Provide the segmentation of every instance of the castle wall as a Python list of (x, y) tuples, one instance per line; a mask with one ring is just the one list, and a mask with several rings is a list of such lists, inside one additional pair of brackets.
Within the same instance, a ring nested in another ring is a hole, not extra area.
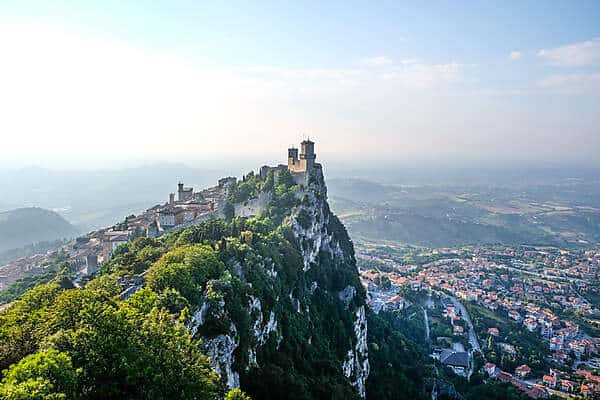
[(288, 163), (288, 168), (290, 172), (295, 173), (293, 172), (302, 173), (307, 171), (307, 164), (305, 159), (296, 159), (293, 163), (291, 159)]
[[(283, 170), (287, 167), (286, 166), (282, 164), (279, 165), (275, 167), (271, 167), (266, 165), (260, 168), (259, 175), (261, 179), (265, 179), (270, 172), (274, 172), (275, 178), (279, 172), (279, 171)], [(288, 168), (289, 170), (289, 165)]]
[(220, 211), (212, 211), (201, 215), (192, 220), (173, 226), (166, 227), (162, 230), (156, 233), (155, 237), (159, 237), (170, 232), (189, 227), (198, 224), (212, 220), (221, 218), (225, 218)]
[(293, 178), (296, 184), (302, 186), (307, 186), (308, 182), (308, 175), (305, 171), (300, 172), (296, 172), (290, 171)]

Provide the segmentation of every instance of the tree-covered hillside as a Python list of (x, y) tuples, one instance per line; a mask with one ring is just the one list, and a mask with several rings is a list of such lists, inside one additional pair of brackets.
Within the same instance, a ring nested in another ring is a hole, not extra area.
[(34, 243), (74, 237), (79, 233), (76, 228), (58, 214), (52, 211), (39, 208), (22, 208), (0, 213), (0, 252), (10, 249), (16, 249)]
[[(412, 344), (366, 308), (364, 290), (360, 284), (352, 244), (343, 225), (329, 210), (322, 176), (316, 176), (304, 189), (282, 172), (277, 178), (270, 174), (264, 181), (251, 174), (230, 192), (253, 194), (266, 190), (272, 193), (271, 203), (257, 218), (209, 221), (156, 239), (140, 238), (118, 249), (97, 278), (76, 289), (64, 281), (38, 286), (0, 313), (0, 368), (4, 369), (0, 397), (20, 399), (39, 392), (41, 398), (223, 399), (228, 389), (238, 386), (255, 399), (358, 399), (365, 396), (370, 399), (415, 399), (422, 393), (422, 377), (419, 368), (419, 357)], [(229, 393), (228, 398), (243, 398), (243, 393)]]

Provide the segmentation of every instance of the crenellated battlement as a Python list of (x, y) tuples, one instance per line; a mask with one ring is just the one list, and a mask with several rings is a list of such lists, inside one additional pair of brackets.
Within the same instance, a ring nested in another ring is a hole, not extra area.
[(314, 143), (308, 139), (301, 143), (300, 154), (298, 154), (298, 149), (294, 147), (288, 149), (288, 170), (293, 173), (304, 173), (309, 172), (313, 169), (315, 165), (316, 155), (314, 151)]

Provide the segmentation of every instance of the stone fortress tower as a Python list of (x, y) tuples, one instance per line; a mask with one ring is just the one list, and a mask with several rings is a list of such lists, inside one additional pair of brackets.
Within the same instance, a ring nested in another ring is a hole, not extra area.
[(293, 147), (288, 149), (288, 168), (290, 172), (295, 173), (310, 173), (315, 165), (316, 155), (314, 152), (314, 142), (310, 141), (310, 138), (301, 142), (300, 154), (298, 156), (298, 149)]
[(191, 200), (193, 197), (193, 188), (189, 187), (184, 187), (183, 183), (179, 182), (178, 185), (178, 201), (182, 202), (184, 201)]
[(316, 170), (320, 170), (321, 166), (320, 164), (316, 163), (316, 155), (314, 151), (315, 143), (308, 139), (301, 142), (300, 149), (294, 147), (288, 148), (288, 160), (287, 167), (284, 163), (274, 167), (266, 165), (262, 166), (259, 171), (261, 179), (265, 179), (270, 172), (277, 174), (281, 171), (287, 169), (292, 175), (297, 184), (304, 186), (308, 184), (309, 178)]

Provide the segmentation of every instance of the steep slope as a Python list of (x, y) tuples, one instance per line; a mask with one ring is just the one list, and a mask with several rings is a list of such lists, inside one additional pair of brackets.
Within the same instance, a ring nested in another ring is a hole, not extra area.
[(51, 241), (64, 238), (72, 238), (78, 234), (77, 229), (67, 221), (55, 212), (39, 208), (22, 208), (0, 213), (0, 251), (22, 247), (29, 244), (45, 241)]
[[(341, 399), (368, 397), (369, 375), (377, 398), (417, 398), (421, 383), (418, 367), (418, 355), (404, 338), (392, 331), (386, 322), (369, 312), (365, 303), (365, 292), (360, 282), (352, 243), (343, 225), (330, 210), (327, 201), (327, 190), (320, 165), (307, 177), (292, 175), (285, 168), (261, 178), (251, 173), (229, 189), (229, 198), (236, 213), (259, 198), (269, 198), (256, 218), (236, 218), (230, 223), (219, 220), (188, 228), (161, 239), (160, 260), (152, 264), (145, 276), (146, 286), (160, 293), (173, 288), (184, 297), (191, 311), (188, 326), (193, 337), (201, 340), (213, 366), (230, 388), (239, 386), (257, 399)], [(189, 274), (180, 265), (200, 256), (196, 247), (200, 243), (211, 246), (224, 266), (210, 268), (212, 273), (199, 279), (191, 286), (183, 282), (197, 274), (192, 262)], [(106, 269), (139, 272), (149, 263), (140, 254), (154, 252), (154, 243), (130, 245), (129, 252), (116, 256)], [(144, 286), (143, 279), (132, 280), (127, 296)], [(369, 356), (370, 346), (374, 352), (377, 371), (373, 371)], [(377, 329), (369, 335), (369, 320), (374, 320)], [(400, 382), (405, 383), (401, 392), (395, 387)]]
[[(320, 169), (316, 169), (307, 187), (299, 189), (292, 186), (287, 193), (282, 189), (283, 182), (277, 186), (271, 209), (265, 210), (274, 220), (278, 219), (280, 203), (287, 200), (294, 205), (278, 229), (285, 240), (279, 244), (279, 252), (287, 254), (284, 260), (261, 252), (259, 246), (252, 246), (252, 251), (257, 257), (254, 261), (249, 257), (235, 259), (241, 269), (241, 277), (249, 289), (248, 300), (250, 307), (250, 342), (247, 349), (241, 349), (242, 353), (249, 352), (248, 364), (241, 363), (241, 383), (243, 388), (262, 399), (268, 393), (275, 398), (327, 398), (332, 391), (336, 398), (358, 395), (364, 397), (369, 367), (367, 343), (367, 329), (364, 292), (357, 275), (352, 245), (343, 226), (330, 211), (326, 201), (326, 189)], [(278, 181), (285, 182), (284, 173), (280, 173)], [(275, 387), (280, 392), (272, 392)], [(237, 336), (241, 334), (239, 326)]]
[[(213, 220), (156, 238), (140, 238), (119, 249), (102, 269), (103, 275), (87, 284), (85, 289), (65, 289), (57, 298), (75, 296), (63, 313), (60, 299), (46, 306), (51, 312), (34, 312), (23, 330), (18, 323), (0, 325), (0, 367), (27, 362), (27, 354), (50, 348), (65, 353), (85, 380), (77, 383), (74, 390), (82, 398), (98, 398), (106, 381), (112, 383), (114, 396), (125, 398), (162, 398), (131, 383), (145, 379), (146, 373), (131, 371), (130, 365), (140, 365), (130, 355), (151, 332), (145, 332), (158, 323), (168, 331), (176, 331), (185, 352), (192, 351), (187, 344), (194, 344), (204, 353), (226, 389), (240, 387), (255, 399), (417, 399), (422, 390), (422, 379), (418, 371), (419, 358), (409, 342), (366, 308), (364, 290), (359, 279), (352, 242), (342, 224), (329, 208), (326, 187), (319, 164), (308, 177), (292, 176), (285, 168), (261, 178), (251, 173), (229, 190), (231, 209), (239, 211), (256, 198), (268, 199), (256, 217)], [(186, 380), (169, 376), (153, 379), (150, 387), (165, 398), (203, 398), (214, 392), (221, 399), (226, 390), (212, 388), (210, 373), (199, 372), (209, 392), (196, 392), (196, 396), (173, 395), (178, 387), (189, 390)], [(120, 346), (103, 346), (103, 336), (96, 338), (99, 323), (106, 337), (113, 338), (109, 327), (101, 324), (114, 313), (127, 316), (125, 331), (139, 325), (141, 332), (130, 337), (110, 339)], [(179, 354), (177, 347), (169, 346), (167, 361), (173, 359), (177, 368), (184, 367), (187, 356)], [(0, 320), (10, 321), (11, 310), (37, 307), (21, 303), (0, 314)], [(144, 353), (155, 370), (160, 370), (164, 357)], [(82, 357), (80, 335), (95, 339), (91, 344), (85, 343)], [(95, 354), (105, 355), (107, 349), (114, 353), (98, 364)], [(161, 333), (162, 341), (152, 342), (154, 352), (168, 339)], [(201, 370), (203, 358), (194, 354), (192, 359)], [(26, 343), (14, 352), (12, 343)], [(72, 326), (83, 330), (71, 332)], [(27, 334), (30, 327), (36, 336)]]
[[(244, 243), (241, 250), (235, 241), (226, 241), (225, 247), (234, 254), (223, 253), (222, 258), (235, 276), (241, 280), (236, 292), (237, 300), (216, 303), (204, 300), (198, 308), (190, 325), (193, 333), (202, 338), (217, 370), (227, 378), (228, 385), (239, 385), (257, 398), (305, 399), (366, 397), (370, 373), (369, 342), (376, 353), (372, 384), (377, 398), (417, 398), (420, 379), (417, 365), (418, 355), (406, 340), (391, 330), (385, 321), (368, 312), (365, 303), (365, 292), (359, 280), (353, 246), (345, 228), (331, 211), (327, 202), (327, 191), (320, 164), (299, 188), (285, 170), (276, 177), (267, 176), (263, 182), (252, 174), (241, 183), (252, 196), (260, 197), (260, 192), (272, 191), (272, 198), (256, 223), (273, 224), (276, 228), (253, 229), (239, 233)], [(218, 315), (221, 322), (229, 316), (223, 330), (216, 335), (207, 319), (211, 315)], [(234, 318), (236, 302), (246, 309), (248, 318)], [(377, 329), (368, 336), (368, 319), (374, 321)], [(400, 392), (395, 385), (404, 382), (404, 389)], [(211, 297), (206, 290), (203, 298)]]

